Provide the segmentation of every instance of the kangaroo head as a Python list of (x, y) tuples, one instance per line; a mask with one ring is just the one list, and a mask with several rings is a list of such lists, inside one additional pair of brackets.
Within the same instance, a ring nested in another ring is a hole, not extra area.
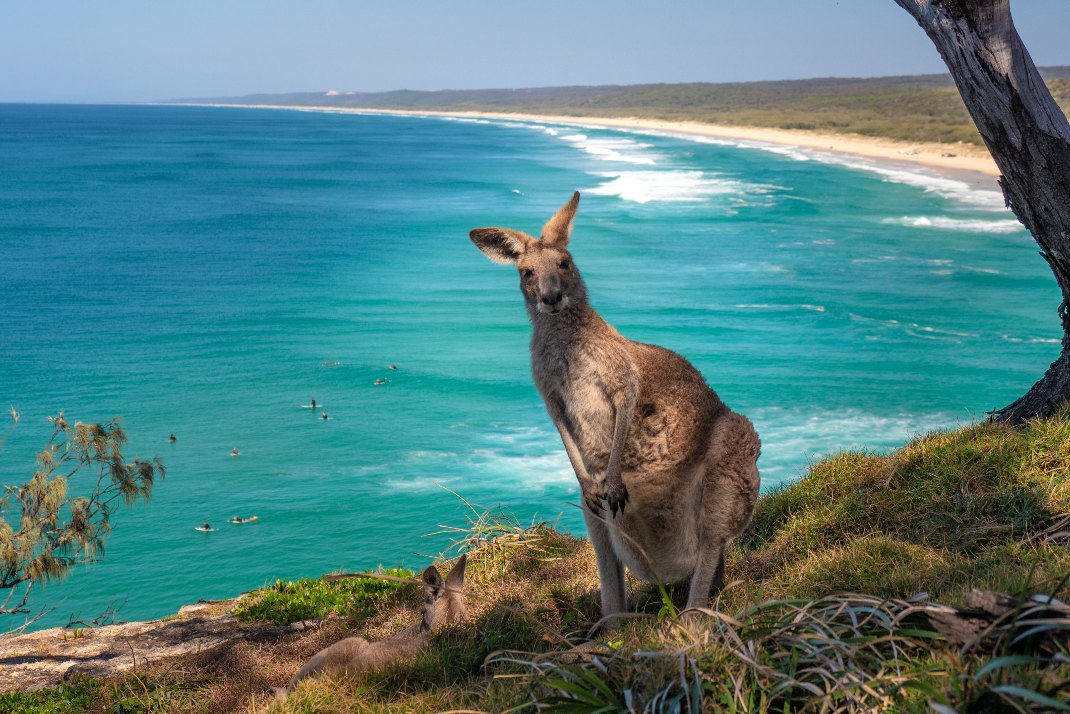
[(464, 620), (467, 616), (463, 587), (467, 555), (462, 555), (444, 580), (434, 565), (428, 567), (423, 573), (422, 578), (424, 585), (424, 597), (420, 630), (433, 632), (450, 625)]
[(487, 257), (496, 262), (516, 265), (520, 279), (520, 286), (529, 312), (533, 315), (557, 315), (571, 307), (578, 307), (586, 303), (585, 286), (567, 248), (580, 196), (576, 191), (569, 202), (559, 210), (543, 227), (540, 240), (522, 232), (504, 228), (477, 228), (470, 231), (470, 239)]

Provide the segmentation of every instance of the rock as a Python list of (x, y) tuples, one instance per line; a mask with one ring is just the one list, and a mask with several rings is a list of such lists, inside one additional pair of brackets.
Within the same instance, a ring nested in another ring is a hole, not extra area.
[(283, 636), (304, 630), (304, 624), (277, 626), (265, 623), (242, 623), (236, 615), (226, 614), (235, 601), (203, 602), (182, 608), (176, 616), (155, 621), (126, 623), (82, 630), (55, 628), (27, 633), (0, 635), (0, 692), (19, 690), (25, 691), (54, 686), (82, 674), (101, 679), (113, 677), (136, 666), (141, 668), (149, 661), (202, 652), (239, 640), (276, 641)]

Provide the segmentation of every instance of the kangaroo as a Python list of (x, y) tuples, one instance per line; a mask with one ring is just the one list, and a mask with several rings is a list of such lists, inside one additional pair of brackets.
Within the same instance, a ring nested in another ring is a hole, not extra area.
[(303, 678), (319, 676), (347, 676), (378, 670), (416, 654), (428, 643), (431, 634), (447, 626), (464, 620), (467, 615), (463, 587), (467, 556), (463, 554), (444, 580), (433, 564), (423, 572), (424, 594), (421, 621), (384, 640), (373, 642), (357, 636), (343, 639), (318, 652), (294, 676), (286, 691), (292, 691)]
[(603, 617), (627, 611), (624, 565), (643, 580), (669, 583), (691, 578), (687, 608), (706, 607), (712, 586), (722, 586), (726, 543), (739, 535), (751, 518), (759, 490), (758, 458), (761, 442), (749, 419), (730, 410), (684, 357), (658, 346), (627, 340), (589, 305), (585, 285), (567, 249), (580, 196), (578, 192), (544, 226), (539, 239), (518, 231), (496, 227), (472, 229), (470, 239), (492, 261), (517, 265), (523, 296), (533, 327), (530, 349), (534, 381), (578, 479), (584, 504), (583, 514), (596, 555)]

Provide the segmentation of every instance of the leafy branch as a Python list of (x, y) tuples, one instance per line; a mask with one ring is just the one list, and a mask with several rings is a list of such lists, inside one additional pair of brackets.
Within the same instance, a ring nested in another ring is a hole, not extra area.
[[(62, 578), (76, 565), (95, 561), (103, 553), (105, 541), (111, 529), (110, 518), (121, 502), (128, 506), (139, 500), (149, 500), (155, 482), (165, 476), (165, 467), (159, 459), (126, 461), (121, 451), (128, 439), (117, 417), (105, 425), (77, 422), (71, 425), (61, 412), (48, 420), (55, 429), (44, 450), (37, 454), (37, 466), (30, 481), (18, 486), (4, 485), (4, 494), (0, 501), (0, 596), (7, 591), (0, 609), (0, 614), (28, 613), (28, 596), (35, 583)], [(85, 495), (73, 495), (71, 485), (76, 476), (76, 484), (90, 486), (80, 489)], [(18, 424), (18, 413), (11, 409), (13, 421)], [(1, 445), (15, 424), (0, 439)]]

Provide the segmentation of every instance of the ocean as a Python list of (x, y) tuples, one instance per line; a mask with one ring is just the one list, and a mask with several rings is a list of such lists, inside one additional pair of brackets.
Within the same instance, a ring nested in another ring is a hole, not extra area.
[[(46, 418), (62, 410), (70, 420), (105, 421), (119, 414), (130, 438), (126, 456), (161, 457), (169, 472), (148, 503), (117, 511), (103, 558), (33, 592), (31, 606), (49, 609), (37, 627), (91, 619), (111, 606), (124, 621), (164, 616), (197, 599), (226, 598), (274, 581), (381, 565), (421, 567), (450, 543), (441, 526), (463, 525), (467, 505), (498, 507), (582, 534), (578, 487), (530, 378), (527, 346), (530, 330), (513, 268), (489, 263), (467, 239), (473, 226), (501, 225), (534, 233), (576, 189), (583, 194), (571, 246), (595, 307), (626, 336), (674, 349), (690, 359), (729, 405), (752, 418), (763, 440), (763, 488), (799, 478), (814, 459), (841, 449), (888, 450), (925, 431), (971, 422), (1025, 392), (1059, 353), (1058, 290), (1033, 241), (1004, 207), (997, 186), (809, 150), (552, 123), (212, 107), (0, 105), (0, 407), (17, 409), (22, 420), (0, 449), (2, 483), (26, 482), (51, 432)], [(257, 514), (258, 522), (234, 527), (225, 519)], [(218, 528), (210, 534), (193, 530), (205, 519)]]

